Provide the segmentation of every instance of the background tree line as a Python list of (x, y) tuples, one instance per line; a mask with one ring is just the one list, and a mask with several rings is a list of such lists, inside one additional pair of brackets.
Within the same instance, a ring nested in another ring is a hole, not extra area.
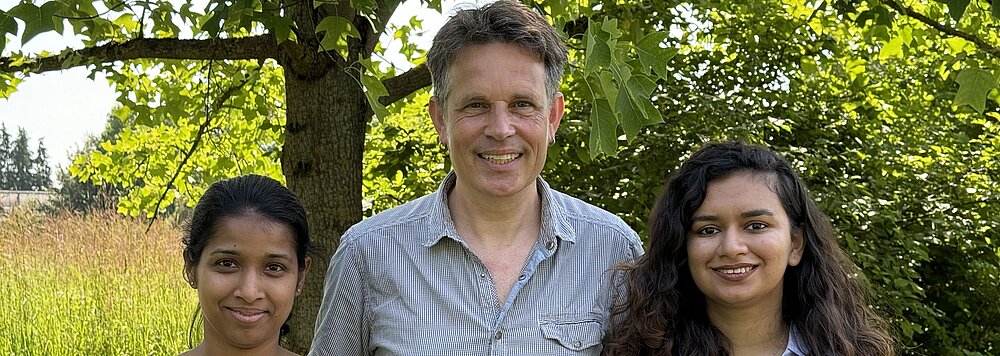
[(29, 138), (23, 128), (18, 128), (16, 137), (10, 134), (5, 124), (0, 124), (0, 190), (11, 190), (40, 191), (48, 189), (51, 185), (51, 170), (49, 166), (47, 152), (42, 141), (38, 139), (37, 147), (33, 150), (29, 147)]
[[(619, 214), (644, 237), (647, 213), (667, 176), (698, 146), (708, 141), (738, 139), (767, 145), (791, 159), (839, 230), (842, 243), (876, 291), (876, 305), (891, 320), (906, 355), (988, 355), (1000, 348), (1000, 205), (1000, 119), (998, 7), (986, 1), (871, 1), (662, 2), (658, 1), (532, 2), (566, 34), (573, 58), (563, 87), (568, 109), (543, 175), (553, 186)], [(119, 211), (136, 214), (162, 209), (166, 203), (192, 204), (209, 183), (230, 175), (255, 172), (288, 177), (290, 186), (308, 200), (348, 195), (333, 202), (332, 210), (358, 210), (337, 217), (344, 224), (432, 191), (449, 167), (424, 111), (426, 89), (407, 94), (364, 123), (358, 162), (338, 165), (338, 170), (359, 170), (358, 192), (304, 188), (290, 178), (316, 166), (289, 162), (288, 132), (306, 129), (291, 118), (294, 104), (285, 88), (287, 65), (256, 61), (193, 62), (144, 59), (107, 67), (118, 86), (131, 94), (113, 115), (124, 129), (100, 140), (95, 150), (78, 156), (70, 170), (76, 178), (120, 186)], [(269, 33), (283, 33), (272, 19), (262, 20), (271, 2), (211, 3), (202, 16), (158, 2), (159, 17), (179, 13), (201, 29), (230, 28), (233, 37), (254, 33), (252, 23), (262, 23)], [(390, 85), (398, 69), (358, 63), (370, 77), (354, 75), (355, 83), (365, 83), (361, 99), (381, 110), (364, 95), (380, 92), (371, 77)], [(419, 66), (424, 52), (407, 39), (421, 28), (418, 20), (385, 30), (404, 45), (400, 52)], [(216, 120), (185, 119), (183, 114), (205, 109), (204, 98), (223, 98)], [(652, 30), (659, 30), (657, 62), (633, 55)], [(646, 106), (630, 106), (629, 85), (644, 90), (662, 124), (655, 124)], [(306, 140), (313, 145), (329, 145), (340, 133), (321, 131), (328, 138)], [(220, 77), (204, 87), (176, 84), (197, 82), (207, 73)], [(192, 142), (200, 142), (182, 170), (176, 167)], [(150, 20), (160, 35), (174, 31), (162, 20)], [(137, 28), (120, 25), (117, 36), (127, 39)], [(610, 117), (605, 113), (630, 111), (642, 118)], [(343, 28), (345, 46), (356, 40), (348, 25)], [(310, 209), (311, 219), (324, 219), (329, 210)], [(161, 76), (145, 76), (143, 68), (162, 68)], [(327, 253), (335, 248), (336, 238), (324, 241)], [(383, 44), (375, 44), (373, 52), (384, 54)], [(176, 183), (163, 177), (179, 176), (186, 178)], [(351, 2), (363, 11), (367, 2)], [(177, 98), (159, 103), (150, 98)]]

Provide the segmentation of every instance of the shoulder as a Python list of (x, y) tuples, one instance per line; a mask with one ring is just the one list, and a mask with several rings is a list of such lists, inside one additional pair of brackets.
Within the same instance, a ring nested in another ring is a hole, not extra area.
[[(373, 215), (350, 227), (343, 235), (341, 239), (341, 244), (365, 244), (371, 237), (386, 236), (401, 238), (411, 237), (427, 230), (430, 216), (434, 208), (434, 200), (438, 198), (438, 193), (434, 192), (398, 206)], [(411, 233), (401, 234), (391, 234), (386, 232), (403, 230)]]
[(620, 218), (614, 214), (584, 201), (553, 189), (551, 194), (553, 202), (564, 216), (567, 222), (579, 233), (581, 229), (593, 229), (600, 233), (593, 235), (608, 239), (640, 245), (641, 242), (636, 232)]

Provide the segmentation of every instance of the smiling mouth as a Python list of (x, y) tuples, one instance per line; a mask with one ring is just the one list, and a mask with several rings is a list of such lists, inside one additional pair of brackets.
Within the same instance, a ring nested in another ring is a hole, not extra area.
[(749, 273), (757, 267), (755, 266), (743, 266), (745, 267), (733, 268), (717, 268), (713, 270), (724, 274), (731, 275), (735, 275)]
[(226, 307), (225, 309), (230, 312), (233, 317), (238, 321), (242, 323), (250, 324), (255, 323), (263, 319), (267, 314), (267, 312), (262, 310), (248, 309), (237, 309)]
[(479, 154), (479, 158), (480, 157), (494, 164), (501, 165), (511, 162), (515, 160), (521, 156), (521, 154), (511, 153), (509, 154), (502, 154), (498, 155), (488, 154)]

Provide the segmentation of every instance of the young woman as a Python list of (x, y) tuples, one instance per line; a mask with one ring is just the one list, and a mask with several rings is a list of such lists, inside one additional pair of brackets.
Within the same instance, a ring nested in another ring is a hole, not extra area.
[(869, 287), (838, 245), (831, 223), (812, 200), (804, 184), (783, 158), (761, 147), (739, 143), (708, 144), (686, 161), (670, 180), (650, 218), (651, 249), (636, 264), (621, 267), (628, 292), (627, 300), (616, 309), (617, 320), (605, 352), (614, 355), (893, 355), (895, 347), (884, 322), (869, 307)]
[(191, 287), (197, 289), (204, 328), (204, 341), (184, 355), (287, 355), (292, 353), (279, 346), (279, 337), (287, 332), (287, 322), (295, 299), (300, 292), (311, 262), (307, 255), (310, 239), (305, 211), (294, 194), (274, 179), (258, 175), (247, 175), (215, 183), (205, 193), (196, 206), (188, 234), (183, 240), (184, 246), (185, 276)]

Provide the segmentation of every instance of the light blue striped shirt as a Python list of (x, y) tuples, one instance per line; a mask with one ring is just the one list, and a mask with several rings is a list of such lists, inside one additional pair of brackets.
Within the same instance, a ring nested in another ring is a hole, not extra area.
[(488, 269), (469, 249), (457, 232), (448, 209), (446, 193), (455, 185), (455, 175), (451, 172), (436, 192), (371, 217), (352, 227), (343, 235), (341, 243), (330, 264), (310, 355), (600, 355), (602, 338), (608, 331), (610, 306), (621, 297), (622, 290), (612, 287), (609, 268), (617, 263), (634, 261), (643, 251), (638, 235), (620, 219), (612, 214), (552, 189), (539, 177), (537, 185), (541, 198), (542, 220), (540, 236), (507, 300), (500, 304)]

